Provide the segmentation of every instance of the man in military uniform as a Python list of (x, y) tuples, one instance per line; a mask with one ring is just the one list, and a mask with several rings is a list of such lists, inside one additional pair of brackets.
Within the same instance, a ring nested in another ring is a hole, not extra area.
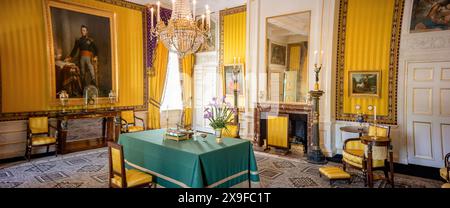
[[(96, 87), (97, 85), (96, 80), (96, 76), (94, 68), (93, 62), (97, 62), (97, 48), (92, 38), (88, 37), (88, 30), (87, 26), (83, 25), (81, 27), (81, 37), (75, 41), (75, 44), (71, 52), (69, 57), (67, 57), (65, 61), (70, 61), (73, 59), (79, 50), (80, 62), (81, 74), (81, 78), (85, 87), (90, 85), (92, 81)], [(86, 66), (89, 70), (91, 77), (91, 81), (87, 81), (86, 77)]]

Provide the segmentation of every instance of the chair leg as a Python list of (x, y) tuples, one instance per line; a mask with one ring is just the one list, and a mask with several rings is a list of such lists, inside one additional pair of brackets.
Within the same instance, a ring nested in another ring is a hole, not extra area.
[(56, 143), (55, 148), (55, 157), (59, 156), (58, 155), (58, 145)]
[(28, 146), (27, 149), (27, 160), (30, 161), (32, 151), (32, 147), (30, 146)]
[(386, 166), (383, 170), (385, 177), (386, 180), (389, 181), (390, 181), (389, 174), (387, 173), (389, 173), (387, 168)]
[(364, 187), (367, 187), (368, 186), (367, 182), (368, 184), (367, 173), (364, 169), (363, 171), (364, 185)]
[(49, 153), (49, 149), (50, 145), (47, 145), (46, 152), (47, 153)]
[(30, 147), (26, 146), (25, 155), (25, 159), (28, 160), (29, 160), (28, 157), (28, 148)]

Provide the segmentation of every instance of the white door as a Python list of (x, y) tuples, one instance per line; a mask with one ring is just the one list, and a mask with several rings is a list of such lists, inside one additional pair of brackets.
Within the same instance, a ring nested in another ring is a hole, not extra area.
[(204, 110), (208, 107), (208, 105), (212, 100), (212, 98), (218, 96), (217, 91), (217, 65), (204, 65), (200, 66), (194, 66), (194, 96), (193, 125), (193, 129), (204, 132), (214, 133), (214, 131), (209, 125), (209, 121), (203, 118), (204, 114)]
[(450, 152), (450, 62), (436, 62), (434, 63), (412, 63), (408, 65), (407, 84), (407, 113), (406, 117), (407, 127), (408, 159), (408, 163), (426, 166), (438, 167), (442, 167), (445, 154)]

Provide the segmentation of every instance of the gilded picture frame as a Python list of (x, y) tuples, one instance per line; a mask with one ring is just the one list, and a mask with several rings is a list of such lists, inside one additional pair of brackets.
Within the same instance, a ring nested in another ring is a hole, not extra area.
[(410, 23), (409, 28), (410, 33), (416, 33), (438, 31), (445, 31), (450, 29), (450, 1), (434, 0), (413, 0)]
[[(61, 80), (58, 79), (57, 72), (58, 63), (64, 63), (67, 67), (67, 61), (59, 56), (60, 51), (56, 51), (55, 43), (55, 39), (60, 37), (55, 35), (55, 25), (56, 11), (61, 10), (64, 12), (68, 13), (69, 18), (79, 18), (79, 16), (92, 17), (96, 19), (101, 19), (107, 28), (109, 28), (109, 33), (106, 32), (107, 37), (96, 36), (91, 39), (94, 44), (96, 40), (104, 38), (109, 39), (108, 43), (108, 49), (106, 53), (106, 57), (100, 57), (108, 61), (110, 68), (109, 67), (105, 69), (110, 78), (108, 85), (108, 89), (101, 89), (97, 87), (100, 91), (97, 99), (96, 104), (104, 104), (112, 102), (108, 97), (108, 93), (110, 90), (114, 91), (116, 95), (115, 102), (118, 102), (119, 93), (118, 82), (117, 43), (116, 14), (111, 11), (101, 10), (80, 4), (64, 2), (56, 0), (45, 0), (44, 5), (44, 9), (47, 39), (48, 49), (48, 53), (50, 84), (49, 90), (50, 100), (50, 105), (56, 106), (61, 104), (58, 98), (59, 89), (67, 89), (59, 87)], [(93, 74), (82, 76), (85, 77), (90, 77), (90, 83), (86, 84), (82, 82), (86, 81), (78, 74), (79, 80), (80, 80), (76, 86), (79, 85), (84, 93), (85, 89), (93, 83), (98, 87), (98, 77), (104, 76), (101, 73), (95, 74), (100, 71), (95, 68), (95, 73), (92, 73), (90, 68), (85, 66), (88, 69), (80, 70), (81, 66), (79, 65), (73, 65), (74, 69), (78, 68), (77, 72), (84, 71), (85, 74)], [(77, 95), (78, 96), (70, 96), (67, 105), (70, 106), (85, 105), (85, 97)], [(90, 29), (88, 22), (81, 24)], [(76, 45), (76, 42), (82, 38), (76, 40), (72, 45)], [(77, 27), (81, 27), (80, 30), (82, 30), (82, 26), (77, 24)], [(80, 47), (78, 54), (81, 54), (81, 49)], [(67, 55), (67, 54), (62, 54), (62, 56)]]
[(230, 64), (228, 65), (224, 65), (223, 74), (223, 83), (224, 95), (229, 96), (234, 96), (234, 87), (233, 89), (234, 84), (233, 79), (233, 73), (234, 67), (238, 68), (239, 70), (238, 79), (238, 96), (244, 96), (244, 72), (245, 74), (244, 64), (239, 64), (233, 65), (235, 64)]
[(272, 41), (273, 40), (269, 40), (269, 64), (272, 66), (286, 67), (288, 62), (287, 53), (288, 46), (287, 45)]
[(349, 95), (352, 97), (376, 97), (376, 98), (380, 97), (381, 93), (381, 71), (349, 71), (348, 73), (349, 87)]

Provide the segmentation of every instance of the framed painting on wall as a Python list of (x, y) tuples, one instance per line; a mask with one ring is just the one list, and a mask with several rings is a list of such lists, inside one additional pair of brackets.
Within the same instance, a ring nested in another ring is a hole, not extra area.
[(243, 91), (244, 69), (244, 65), (242, 64), (238, 64), (236, 65), (225, 65), (224, 68), (224, 87), (225, 95), (229, 96), (227, 95), (233, 96), (234, 94), (234, 76), (233, 71), (235, 66), (239, 72), (237, 78), (237, 83), (238, 95), (240, 96), (244, 96)]
[(45, 9), (48, 38), (49, 52), (51, 95), (52, 103), (56, 104), (59, 92), (66, 91), (69, 96), (69, 105), (79, 105), (84, 103), (84, 99), (86, 92), (97, 91), (98, 103), (104, 103), (109, 102), (108, 95), (111, 91), (115, 92), (117, 98), (118, 91), (117, 76), (115, 26), (115, 14), (112, 12), (100, 10), (76, 4), (47, 0), (45, 3)]
[(411, 14), (411, 18), (410, 31), (412, 33), (434, 31), (439, 31), (448, 30), (450, 26), (450, 0), (413, 0), (413, 6)]
[(279, 44), (272, 41), (269, 41), (269, 61), (270, 65), (286, 66), (287, 58), (287, 46), (285, 45)]
[(349, 84), (350, 96), (360, 96), (375, 97), (379, 97), (381, 93), (381, 71), (349, 71)]

